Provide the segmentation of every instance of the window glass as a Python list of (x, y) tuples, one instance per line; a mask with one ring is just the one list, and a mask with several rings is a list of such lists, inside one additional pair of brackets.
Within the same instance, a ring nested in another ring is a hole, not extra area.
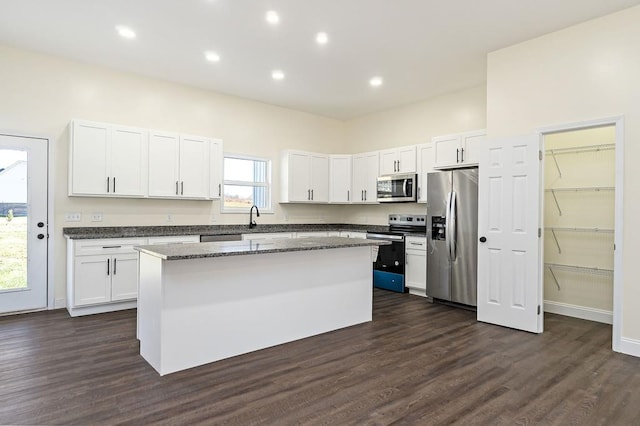
[(228, 212), (240, 211), (245, 212), (253, 205), (257, 205), (259, 209), (266, 211), (271, 211), (270, 186), (270, 161), (265, 159), (236, 156), (229, 154), (224, 157), (224, 180), (223, 203), (223, 211)]

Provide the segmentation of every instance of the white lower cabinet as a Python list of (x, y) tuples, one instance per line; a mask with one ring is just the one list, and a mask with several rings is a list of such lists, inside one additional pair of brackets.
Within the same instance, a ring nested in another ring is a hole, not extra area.
[(149, 237), (147, 243), (148, 245), (169, 244), (195, 243), (200, 242), (200, 235), (179, 235), (177, 236), (169, 236)]
[(294, 237), (294, 233), (288, 232), (275, 232), (273, 233), (258, 233), (242, 234), (242, 240), (249, 240), (253, 241), (273, 239), (289, 239)]
[(366, 239), (366, 232), (348, 231), (341, 231), (340, 234), (341, 237), (352, 238), (357, 238)]
[(409, 289), (409, 293), (421, 296), (426, 297), (426, 248), (427, 246), (426, 237), (419, 237), (407, 236), (405, 239), (405, 286)]
[(89, 240), (73, 240), (69, 239), (67, 243), (67, 309), (71, 316), (77, 316), (132, 308), (136, 307), (138, 279), (138, 253), (133, 247), (146, 244), (146, 239), (111, 239)]

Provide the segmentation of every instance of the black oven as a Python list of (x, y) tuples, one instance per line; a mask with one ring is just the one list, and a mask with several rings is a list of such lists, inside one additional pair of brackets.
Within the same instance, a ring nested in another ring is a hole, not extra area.
[(393, 214), (389, 216), (389, 229), (381, 232), (367, 232), (367, 239), (375, 239), (389, 241), (392, 243), (388, 245), (379, 246), (378, 256), (373, 266), (373, 285), (376, 287), (398, 292), (405, 292), (405, 235), (413, 233), (419, 233), (424, 234), (426, 231), (426, 215), (403, 215)]

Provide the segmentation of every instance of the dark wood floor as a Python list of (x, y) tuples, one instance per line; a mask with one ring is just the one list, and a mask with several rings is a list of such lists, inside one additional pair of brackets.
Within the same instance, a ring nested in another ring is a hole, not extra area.
[(428, 303), (422, 298), (376, 290), (372, 322), (161, 377), (139, 356), (135, 330), (135, 310), (70, 319), (63, 310), (0, 318), (0, 424), (148, 424), (157, 422), (175, 424), (387, 424), (395, 422), (402, 424), (640, 424), (640, 359), (611, 352), (611, 326), (548, 314), (543, 335), (535, 335), (475, 322), (475, 313)]

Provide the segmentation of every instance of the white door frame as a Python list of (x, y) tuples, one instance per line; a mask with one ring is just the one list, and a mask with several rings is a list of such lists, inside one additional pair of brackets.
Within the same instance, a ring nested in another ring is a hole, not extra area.
[[(615, 125), (615, 184), (614, 243), (614, 269), (613, 292), (613, 312), (612, 345), (613, 351), (626, 353), (638, 356), (631, 348), (625, 349), (622, 344), (622, 314), (623, 306), (622, 302), (623, 270), (623, 201), (624, 143), (624, 116), (615, 116), (578, 122), (541, 127), (537, 131), (542, 142), (546, 134), (611, 125)], [(541, 172), (541, 191), (544, 191), (544, 174)], [(541, 271), (544, 266), (544, 260), (541, 255)], [(543, 275), (541, 275), (541, 287), (543, 286)]]
[(55, 264), (53, 256), (55, 252), (54, 213), (54, 172), (53, 168), (54, 160), (53, 138), (15, 131), (4, 131), (0, 130), (0, 135), (12, 137), (19, 137), (43, 140), (47, 146), (47, 231), (48, 235), (47, 244), (47, 310), (55, 309), (55, 291), (54, 280)]

